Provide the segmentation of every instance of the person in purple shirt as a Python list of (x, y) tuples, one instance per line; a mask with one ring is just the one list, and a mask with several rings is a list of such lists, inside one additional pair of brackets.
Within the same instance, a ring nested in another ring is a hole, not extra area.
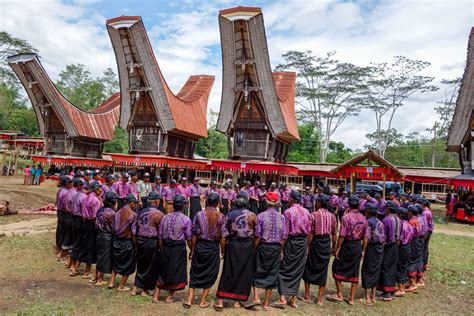
[(82, 217), (83, 219), (81, 252), (79, 256), (80, 261), (86, 263), (86, 268), (83, 274), (82, 279), (91, 278), (91, 283), (95, 283), (97, 279), (97, 269), (92, 277), (91, 275), (91, 270), (92, 264), (95, 264), (97, 259), (96, 242), (96, 238), (97, 232), (95, 224), (97, 211), (102, 207), (102, 191), (100, 182), (97, 181), (89, 184), (91, 191), (83, 202), (82, 207)]
[(168, 187), (163, 188), (163, 197), (165, 201), (165, 213), (167, 214), (172, 212), (173, 210), (173, 204), (174, 198), (176, 195), (176, 187), (177, 183), (175, 179), (172, 179)]
[(260, 183), (258, 194), (259, 200), (259, 213), (265, 212), (267, 208), (266, 203), (267, 203), (266, 196), (267, 192), (265, 183)]
[(353, 305), (356, 291), (359, 280), (359, 271), (361, 258), (363, 257), (367, 246), (367, 219), (359, 211), (359, 204), (360, 200), (357, 195), (351, 195), (348, 200), (350, 209), (348, 213), (342, 217), (340, 230), (337, 244), (335, 252), (335, 259), (333, 263), (332, 270), (336, 285), (337, 293), (326, 295), (326, 299), (333, 302), (339, 302), (343, 301), (343, 293), (342, 282), (351, 282), (351, 288), (350, 295), (347, 301), (349, 305)]
[(188, 182), (186, 177), (182, 177), (180, 181), (180, 185), (177, 186), (175, 190), (175, 194), (178, 195), (182, 195), (186, 198), (188, 198)]
[(218, 193), (212, 191), (207, 197), (205, 210), (199, 211), (193, 219), (193, 235), (191, 245), (191, 250), (189, 256), (191, 260), (190, 280), (187, 300), (183, 302), (183, 307), (187, 309), (191, 307), (195, 289), (203, 289), (200, 300), (199, 307), (204, 308), (209, 306), (206, 300), (211, 288), (217, 279), (220, 263), (220, 253), (224, 256), (225, 240), (228, 234), (225, 223), (225, 216), (217, 210), (220, 201), (220, 197)]
[(383, 292), (382, 297), (382, 301), (390, 301), (392, 298), (392, 294), (397, 290), (396, 283), (396, 279), (399, 251), (398, 247), (401, 237), (402, 227), (400, 219), (397, 217), (398, 205), (392, 201), (387, 201), (387, 207), (388, 215), (383, 220), (385, 235), (384, 256), (380, 273), (379, 283), (377, 288)]
[(273, 289), (277, 288), (278, 284), (278, 280), (281, 258), (282, 246), (285, 242), (288, 235), (285, 217), (274, 208), (278, 205), (278, 195), (274, 192), (268, 192), (266, 195), (266, 202), (267, 210), (257, 215), (255, 234), (256, 260), (256, 266), (253, 284), (254, 288), (254, 298), (250, 306), (260, 305), (259, 289), (265, 289), (265, 295), (263, 305), (263, 310), (268, 310), (269, 308), (271, 294)]
[(66, 232), (65, 219), (65, 207), (64, 203), (65, 197), (68, 192), (72, 187), (72, 179), (68, 176), (62, 176), (60, 180), (60, 184), (61, 186), (56, 195), (57, 218), (56, 239), (56, 253), (58, 258), (64, 262), (65, 262), (67, 257), (67, 252), (61, 249), (63, 244)]
[(133, 239), (132, 228), (137, 219), (137, 215), (134, 211), (139, 201), (136, 196), (132, 194), (128, 194), (125, 198), (125, 205), (114, 215), (113, 244), (113, 264), (111, 278), (107, 287), (110, 289), (114, 288), (116, 276), (121, 274), (121, 279), (116, 291), (125, 292), (130, 291), (130, 288), (126, 286), (126, 282), (129, 276), (135, 272), (136, 266), (135, 248)]
[(314, 206), (315, 208), (314, 201), (314, 197), (312, 193), (311, 195), (310, 188), (309, 186), (305, 187), (305, 190), (302, 195), (300, 204), (310, 212), (310, 213), (314, 211)]
[(301, 199), (301, 193), (292, 189), (290, 195), (289, 204), (290, 206), (283, 214), (285, 218), (288, 230), (288, 237), (283, 248), (283, 260), (282, 258), (279, 274), (278, 290), (280, 298), (278, 302), (272, 303), (272, 307), (281, 308), (287, 304), (286, 296), (290, 296), (290, 306), (297, 308), (296, 297), (305, 268), (306, 256), (308, 244), (308, 236), (311, 231), (311, 219), (309, 211), (300, 205)]
[(97, 262), (96, 266), (97, 274), (97, 280), (96, 285), (102, 286), (108, 283), (104, 279), (104, 274), (112, 274), (113, 241), (112, 233), (114, 229), (115, 213), (117, 205), (117, 195), (112, 189), (104, 196), (104, 204), (98, 211), (96, 215), (96, 223), (97, 235), (96, 239), (97, 255)]
[(237, 183), (233, 185), (233, 189), (230, 193), (229, 199), (230, 201), (230, 210), (234, 210), (236, 209), (235, 206), (236, 197), (239, 191), (240, 191), (240, 187)]
[[(71, 201), (73, 197), (77, 194), (77, 190), (73, 188), (73, 180), (70, 180), (72, 184), (67, 186), (70, 187), (64, 195), (63, 202), (62, 200), (63, 205), (64, 215), (64, 234), (63, 241), (61, 246), (61, 250), (69, 254), (72, 247), (72, 224), (71, 205)], [(66, 267), (71, 268), (71, 259), (68, 255), (65, 263)]]
[(162, 212), (166, 211), (165, 210), (165, 207), (164, 190), (165, 189), (161, 182), (162, 182), (161, 176), (157, 175), (156, 175), (154, 179), (154, 183), (152, 185), (152, 190), (155, 191), (162, 197), (159, 204), (158, 209)]
[(308, 237), (310, 246), (306, 262), (305, 271), (302, 278), (305, 282), (305, 296), (299, 298), (308, 303), (310, 302), (310, 288), (311, 284), (319, 286), (317, 299), (315, 301), (318, 305), (322, 306), (322, 301), (327, 281), (327, 274), (331, 255), (335, 249), (337, 238), (337, 220), (335, 215), (328, 211), (329, 197), (323, 194), (320, 196), (319, 209), (311, 214), (311, 232)]
[(398, 288), (394, 295), (396, 297), (400, 297), (405, 295), (405, 285), (408, 281), (407, 270), (409, 262), (411, 255), (411, 243), (413, 236), (413, 227), (409, 224), (408, 219), (408, 211), (405, 207), (401, 207), (398, 212), (399, 218), (401, 221), (401, 233), (399, 247), (399, 252), (397, 268), (396, 280)]
[(155, 278), (156, 260), (158, 255), (156, 252), (158, 244), (158, 235), (161, 221), (164, 216), (162, 212), (158, 210), (159, 201), (162, 197), (155, 191), (151, 191), (147, 198), (147, 207), (141, 210), (136, 221), (132, 225), (132, 233), (135, 237), (136, 243), (136, 260), (137, 264), (134, 288), (132, 289), (131, 294), (133, 296), (140, 294), (148, 296), (156, 288), (157, 275)]
[(386, 213), (386, 200), (381, 198), (383, 197), (381, 195), (377, 193), (376, 195), (375, 193), (375, 198), (376, 202), (374, 204), (378, 207), (377, 218), (382, 221), (385, 217)]
[(252, 212), (248, 210), (249, 205), (248, 196), (245, 191), (240, 191), (237, 195), (235, 204), (236, 209), (227, 214), (226, 219), (226, 227), (229, 234), (227, 240), (224, 256), (223, 268), (216, 295), (218, 299), (213, 308), (220, 312), (223, 308), (223, 299), (235, 301), (234, 307), (241, 307), (241, 302), (247, 300), (250, 294), (254, 275), (254, 246), (253, 242), (254, 238), (256, 222), (256, 215)]
[(259, 207), (259, 188), (260, 184), (259, 181), (255, 181), (254, 185), (248, 189), (248, 193), (250, 206), (250, 211), (251, 211), (256, 214), (258, 213)]
[(70, 272), (70, 276), (75, 276), (81, 274), (78, 272), (79, 264), (80, 266), (79, 256), (81, 252), (82, 238), (82, 227), (83, 223), (82, 214), (82, 206), (83, 202), (87, 197), (88, 192), (89, 194), (89, 188), (84, 189), (84, 182), (79, 178), (74, 178), (73, 181), (74, 191), (75, 189), (76, 193), (72, 198), (70, 202), (71, 218), (72, 247), (70, 252), (71, 262)]
[(199, 183), (200, 182), (199, 178), (195, 177), (192, 185), (188, 187), (187, 191), (187, 195), (189, 199), (190, 209), (190, 219), (193, 219), (196, 214), (202, 210), (202, 200), (203, 190)]
[(342, 217), (346, 212), (349, 209), (348, 202), (347, 192), (345, 191), (344, 190), (341, 194), (340, 198), (339, 196), (338, 211), (337, 216), (338, 222), (340, 222), (342, 218)]
[(281, 186), (279, 193), (281, 200), (281, 211), (282, 213), (287, 209), (289, 208), (289, 202), (291, 190), (287, 185), (286, 183), (282, 183)]
[(130, 190), (129, 187), (129, 174), (125, 172), (121, 174), (121, 179), (116, 182), (115, 182), (113, 187), (118, 196), (118, 208), (120, 209), (122, 208), (124, 204), (125, 198), (128, 194)]
[(422, 259), (423, 245), (424, 242), (421, 230), (421, 226), (417, 216), (419, 212), (418, 207), (414, 205), (410, 205), (408, 208), (409, 223), (413, 229), (413, 237), (411, 243), (411, 256), (408, 265), (407, 270), (407, 274), (409, 278), (410, 282), (410, 286), (404, 290), (406, 292), (414, 292), (418, 290), (417, 284), (418, 268)]
[(330, 192), (329, 197), (328, 210), (335, 215), (338, 214), (339, 201), (339, 197), (336, 195), (336, 191), (333, 189), (331, 189)]
[(230, 203), (234, 193), (232, 189), (231, 188), (230, 183), (226, 182), (225, 184), (224, 182), (223, 188), (219, 190), (219, 194), (221, 198), (221, 202), (222, 208), (221, 206), (220, 211), (224, 216), (227, 215), (231, 207)]
[(361, 200), (359, 205), (359, 209), (362, 213), (365, 209), (365, 205), (370, 202), (376, 204), (377, 202), (377, 200), (371, 197), (367, 192), (363, 191), (362, 191), (360, 195)]
[(186, 243), (191, 249), (192, 229), (192, 221), (183, 212), (186, 202), (186, 197), (178, 194), (174, 197), (173, 204), (173, 211), (164, 216), (160, 224), (159, 239), (160, 237), (160, 247), (164, 264), (161, 268), (158, 276), (157, 285), (153, 299), (153, 302), (157, 302), (160, 296), (161, 290), (168, 290), (169, 292), (164, 302), (170, 303), (173, 302), (173, 298), (176, 291), (183, 290), (188, 282), (187, 275), (187, 258)]
[(424, 285), (425, 273), (428, 265), (429, 253), (429, 244), (432, 233), (434, 228), (433, 219), (432, 213), (430, 209), (430, 203), (427, 199), (423, 198), (420, 204), (422, 204), (423, 208), (422, 216), (426, 219), (428, 231), (426, 235), (424, 244), (423, 253), (423, 264), (422, 268), (423, 272), (423, 276), (421, 280), (420, 284)]
[(362, 277), (362, 286), (365, 291), (365, 298), (361, 299), (361, 302), (365, 305), (372, 305), (376, 303), (376, 287), (378, 283), (383, 256), (385, 237), (385, 231), (383, 223), (377, 218), (378, 206), (370, 202), (365, 205), (365, 214), (368, 221), (367, 234), (366, 240), (367, 244), (366, 251), (364, 257), (361, 271)]
[(105, 183), (102, 185), (102, 189), (103, 193), (102, 198), (104, 199), (106, 194), (110, 191), (114, 191), (115, 178), (112, 174), (108, 174), (105, 179)]

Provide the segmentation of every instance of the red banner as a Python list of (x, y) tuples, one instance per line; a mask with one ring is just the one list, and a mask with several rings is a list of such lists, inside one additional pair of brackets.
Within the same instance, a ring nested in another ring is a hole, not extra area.
[(115, 165), (125, 166), (146, 167), (146, 166), (153, 167), (184, 168), (200, 170), (205, 170), (208, 166), (208, 161), (201, 161), (186, 159), (172, 157), (153, 155), (137, 155), (115, 154), (110, 154), (112, 160)]

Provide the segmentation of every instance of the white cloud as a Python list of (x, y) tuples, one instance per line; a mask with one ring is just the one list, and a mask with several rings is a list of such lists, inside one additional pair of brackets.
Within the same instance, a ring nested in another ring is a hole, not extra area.
[[(282, 61), (281, 55), (288, 50), (303, 50), (310, 49), (319, 55), (336, 49), (338, 59), (360, 65), (366, 65), (370, 62), (390, 61), (393, 56), (400, 55), (432, 62), (425, 74), (435, 76), (437, 81), (443, 78), (453, 78), (461, 75), (464, 69), (468, 36), (474, 20), (472, 0), (457, 0), (454, 5), (451, 1), (435, 0), (401, 1), (356, 1), (344, 2), (333, 0), (298, 0), (286, 1), (280, 0), (263, 7), (271, 61), (274, 66)], [(46, 70), (55, 78), (67, 63), (83, 63), (97, 76), (107, 67), (116, 68), (115, 58), (105, 27), (105, 18), (94, 10), (93, 0), (77, 0), (68, 5), (56, 0), (30, 2), (19, 9), (19, 2), (3, 0), (0, 12), (0, 28), (28, 41), (39, 50)], [(235, 5), (232, 1), (199, 2), (188, 0), (168, 5), (168, 11), (142, 12), (136, 8), (120, 4), (121, 12), (143, 16), (159, 63), (170, 86), (176, 93), (191, 74), (209, 74), (216, 77), (209, 104), (212, 109), (218, 110), (221, 96), (221, 70), (220, 41), (217, 17), (218, 10)], [(395, 127), (406, 134), (415, 131), (423, 131), (432, 125), (436, 117), (433, 108), (442, 96), (442, 91), (413, 97), (396, 115)], [(348, 119), (334, 135), (334, 140), (341, 141), (352, 148), (360, 147), (367, 142), (364, 135), (373, 131), (374, 121), (371, 113), (364, 112), (357, 117)]]

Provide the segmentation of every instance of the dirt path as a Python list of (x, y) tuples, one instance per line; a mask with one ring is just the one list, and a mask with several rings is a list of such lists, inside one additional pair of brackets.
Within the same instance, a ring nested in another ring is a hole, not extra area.
[(54, 230), (56, 225), (57, 219), (53, 217), (47, 217), (49, 218), (44, 218), (18, 222), (8, 224), (0, 225), (0, 236), (4, 236), (8, 237), (20, 235), (37, 234), (46, 232)]
[(442, 228), (438, 228), (436, 226), (434, 232), (443, 234), (455, 236), (470, 237), (474, 238), (474, 230), (473, 232), (454, 230), (448, 229), (444, 227)]

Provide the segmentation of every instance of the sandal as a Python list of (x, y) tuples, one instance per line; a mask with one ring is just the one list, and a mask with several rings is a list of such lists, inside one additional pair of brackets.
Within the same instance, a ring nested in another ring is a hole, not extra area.
[(253, 307), (261, 305), (261, 304), (260, 300), (259, 302), (252, 302), (249, 304), (243, 307), (246, 309), (252, 309)]
[(223, 311), (224, 306), (223, 308), (223, 306), (213, 305), (214, 310), (219, 312)]
[(344, 300), (348, 305), (353, 306), (354, 304), (354, 302), (350, 302), (349, 299), (344, 299)]
[(198, 306), (201, 308), (207, 308), (211, 305), (210, 304), (206, 302), (204, 305), (199, 304)]
[(123, 287), (119, 287), (118, 286), (117, 291), (122, 292), (126, 292), (130, 291), (130, 288), (125, 286)]
[(366, 299), (362, 298), (358, 300), (364, 304), (364, 305), (369, 306), (373, 305), (374, 303), (371, 301), (367, 301)]
[(271, 303), (270, 306), (274, 308), (283, 309), (285, 309), (286, 304), (287, 303), (283, 304), (285, 303), (281, 303), (275, 302), (276, 303)]
[(72, 277), (79, 275), (81, 273), (78, 271), (72, 271), (68, 274)]
[(268, 311), (269, 310), (269, 306), (267, 306), (263, 305), (262, 308), (263, 311)]
[(191, 304), (190, 304), (186, 302), (182, 302), (182, 306), (186, 309), (190, 309), (191, 308)]
[(288, 301), (287, 304), (291, 307), (296, 309), (298, 307), (297, 304), (295, 304), (290, 301)]
[(333, 302), (342, 302), (343, 300), (342, 298), (338, 298), (338, 297), (334, 295), (336, 294), (327, 294), (326, 297), (327, 300)]
[(307, 299), (303, 296), (297, 296), (297, 299), (303, 302), (308, 304), (310, 303), (310, 299)]

